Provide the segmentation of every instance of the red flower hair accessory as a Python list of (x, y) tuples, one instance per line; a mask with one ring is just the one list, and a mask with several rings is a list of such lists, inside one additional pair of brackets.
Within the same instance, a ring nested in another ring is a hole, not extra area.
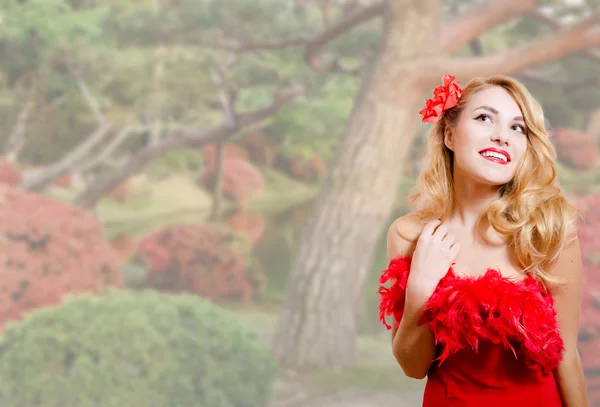
[(443, 78), (443, 84), (433, 89), (434, 97), (426, 100), (426, 107), (419, 112), (423, 117), (422, 120), (423, 123), (427, 122), (434, 123), (443, 115), (445, 111), (457, 105), (458, 100), (462, 95), (462, 88), (459, 82), (454, 83), (455, 77), (447, 73)]

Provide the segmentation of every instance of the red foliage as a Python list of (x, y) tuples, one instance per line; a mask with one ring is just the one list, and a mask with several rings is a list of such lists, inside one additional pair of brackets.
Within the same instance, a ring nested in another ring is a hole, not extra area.
[(8, 320), (18, 319), (24, 312), (35, 308), (57, 304), (65, 294), (86, 292), (94, 293), (106, 286), (123, 287), (120, 260), (109, 244), (102, 239), (101, 225), (89, 212), (43, 196), (26, 192), (14, 187), (0, 186), (0, 247), (0, 315), (0, 326)]
[[(237, 158), (225, 158), (223, 161), (222, 186), (223, 195), (236, 201), (247, 201), (263, 190), (265, 185), (265, 180), (261, 173), (249, 162), (245, 160)], [(213, 166), (206, 166), (200, 176), (200, 180), (201, 184), (211, 189), (214, 187), (214, 180), (215, 168), (213, 162)]]
[(315, 182), (320, 180), (326, 175), (327, 167), (325, 163), (317, 154), (313, 153), (307, 158), (298, 155), (288, 158), (280, 155), (277, 160), (276, 166), (287, 174), (296, 179), (307, 182)]
[(247, 209), (243, 208), (227, 218), (224, 223), (230, 227), (230, 228), (247, 233), (253, 243), (258, 242), (265, 232), (265, 224), (263, 216), (257, 213), (251, 212)]
[(268, 166), (272, 166), (274, 164), (277, 153), (277, 146), (271, 137), (263, 131), (256, 131), (246, 135), (242, 140), (242, 144), (248, 153), (249, 159), (253, 162)]
[(138, 249), (149, 271), (148, 285), (156, 289), (173, 292), (190, 292), (214, 299), (225, 297), (241, 297), (245, 300), (249, 300), (255, 290), (247, 271), (247, 259), (241, 250), (232, 245), (233, 237), (231, 233), (223, 231), (209, 225), (186, 225), (167, 228), (150, 234), (141, 240)]
[[(248, 160), (248, 154), (242, 147), (235, 144), (230, 143), (226, 143), (223, 148), (223, 159), (233, 159)], [(216, 159), (216, 144), (209, 144), (201, 148), (201, 153), (203, 157), (205, 167), (214, 168)]]
[(4, 161), (0, 161), (0, 184), (8, 185), (13, 186), (17, 186), (21, 184), (23, 177), (22, 171), (14, 164), (10, 162)]
[(593, 139), (588, 135), (578, 131), (567, 129), (559, 129), (554, 132), (552, 139), (556, 149), (558, 160), (571, 168), (579, 170), (588, 170), (594, 168), (598, 162), (598, 148), (594, 143)]
[(68, 188), (72, 186), (73, 182), (73, 178), (72, 174), (65, 174), (55, 180), (53, 185), (60, 188)]

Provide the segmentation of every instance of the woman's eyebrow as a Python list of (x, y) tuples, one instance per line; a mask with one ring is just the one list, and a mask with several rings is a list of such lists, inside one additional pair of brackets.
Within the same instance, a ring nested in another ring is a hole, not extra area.
[[(486, 105), (483, 105), (478, 107), (474, 110), (477, 110), (482, 109), (487, 110), (495, 114), (499, 114), (499, 111), (496, 109), (490, 106)], [(524, 120), (522, 116), (516, 116), (512, 119), (516, 121), (520, 121), (524, 122)]]

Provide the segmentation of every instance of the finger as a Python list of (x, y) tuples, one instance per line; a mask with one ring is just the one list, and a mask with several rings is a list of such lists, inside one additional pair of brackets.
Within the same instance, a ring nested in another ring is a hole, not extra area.
[(456, 240), (455, 236), (451, 233), (447, 233), (445, 237), (443, 238), (442, 243), (446, 245), (446, 247), (449, 247), (453, 245)]
[(450, 253), (451, 259), (453, 259), (454, 260), (460, 251), (461, 247), (461, 246), (460, 242), (455, 242), (450, 248), (449, 255)]
[(432, 236), (435, 228), (435, 227), (442, 221), (438, 219), (434, 219), (426, 224), (422, 231), (421, 236)]
[(444, 224), (440, 224), (442, 225), (439, 225), (433, 236), (435, 238), (433, 239), (441, 242), (448, 233), (448, 229), (446, 225)]

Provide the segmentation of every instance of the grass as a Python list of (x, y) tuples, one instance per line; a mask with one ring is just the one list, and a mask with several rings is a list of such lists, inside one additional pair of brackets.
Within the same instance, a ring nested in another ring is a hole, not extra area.
[[(389, 336), (386, 331), (379, 337), (359, 337), (357, 344), (358, 352), (356, 364), (340, 372), (333, 372), (322, 370), (307, 372), (293, 378), (295, 384), (310, 389), (311, 392), (331, 394), (349, 388), (399, 391), (415, 388), (415, 381), (405, 377), (396, 363), (391, 353)], [(278, 308), (271, 305), (264, 306), (260, 304), (245, 304), (220, 302), (219, 305), (233, 312), (239, 319), (241, 323), (257, 333), (270, 346), (278, 316)]]
[[(96, 214), (105, 226), (106, 233), (109, 238), (125, 233), (135, 236), (142, 235), (154, 229), (174, 224), (189, 223), (200, 223), (204, 222), (210, 211), (212, 199), (209, 193), (195, 185), (193, 179), (184, 176), (176, 175), (164, 180), (141, 183), (135, 195), (123, 203), (106, 195), (98, 204)], [(49, 196), (68, 201), (72, 200), (80, 191), (74, 188), (68, 190), (56, 188), (51, 188), (48, 192)]]
[(123, 233), (139, 236), (157, 228), (183, 223), (192, 224), (203, 223), (209, 215), (212, 201), (210, 194), (197, 186), (193, 180), (184, 176), (172, 176), (167, 179), (143, 185), (131, 199), (125, 202), (120, 202), (107, 197), (101, 201), (98, 210), (98, 215), (103, 222), (109, 236), (113, 236)]
[(260, 167), (261, 172), (265, 178), (266, 188), (259, 194), (255, 197), (251, 203), (251, 208), (265, 214), (274, 214), (286, 211), (292, 208), (314, 199), (317, 195), (320, 189), (320, 185), (307, 184), (294, 179), (270, 167)]
[(380, 365), (366, 364), (353, 366), (339, 373), (317, 372), (310, 374), (304, 381), (320, 390), (330, 393), (334, 393), (349, 388), (353, 388), (385, 391), (386, 390), (400, 391), (413, 388), (415, 383), (404, 377), (400, 369), (397, 365)]
[[(174, 174), (162, 180), (140, 182), (134, 195), (123, 203), (106, 195), (98, 204), (96, 213), (105, 226), (106, 233), (109, 238), (125, 233), (136, 237), (158, 228), (178, 224), (195, 224), (204, 223), (209, 215), (212, 203), (212, 196), (207, 190), (199, 186), (192, 176), (184, 174)], [(318, 192), (319, 186), (306, 184), (293, 179), (271, 168), (261, 168), (267, 187), (248, 204), (251, 209), (267, 215), (279, 213), (312, 200)], [(49, 188), (47, 194), (52, 197), (71, 202), (82, 190), (76, 188), (66, 189), (58, 188)], [(233, 209), (234, 203), (226, 200), (223, 204), (223, 210)]]

